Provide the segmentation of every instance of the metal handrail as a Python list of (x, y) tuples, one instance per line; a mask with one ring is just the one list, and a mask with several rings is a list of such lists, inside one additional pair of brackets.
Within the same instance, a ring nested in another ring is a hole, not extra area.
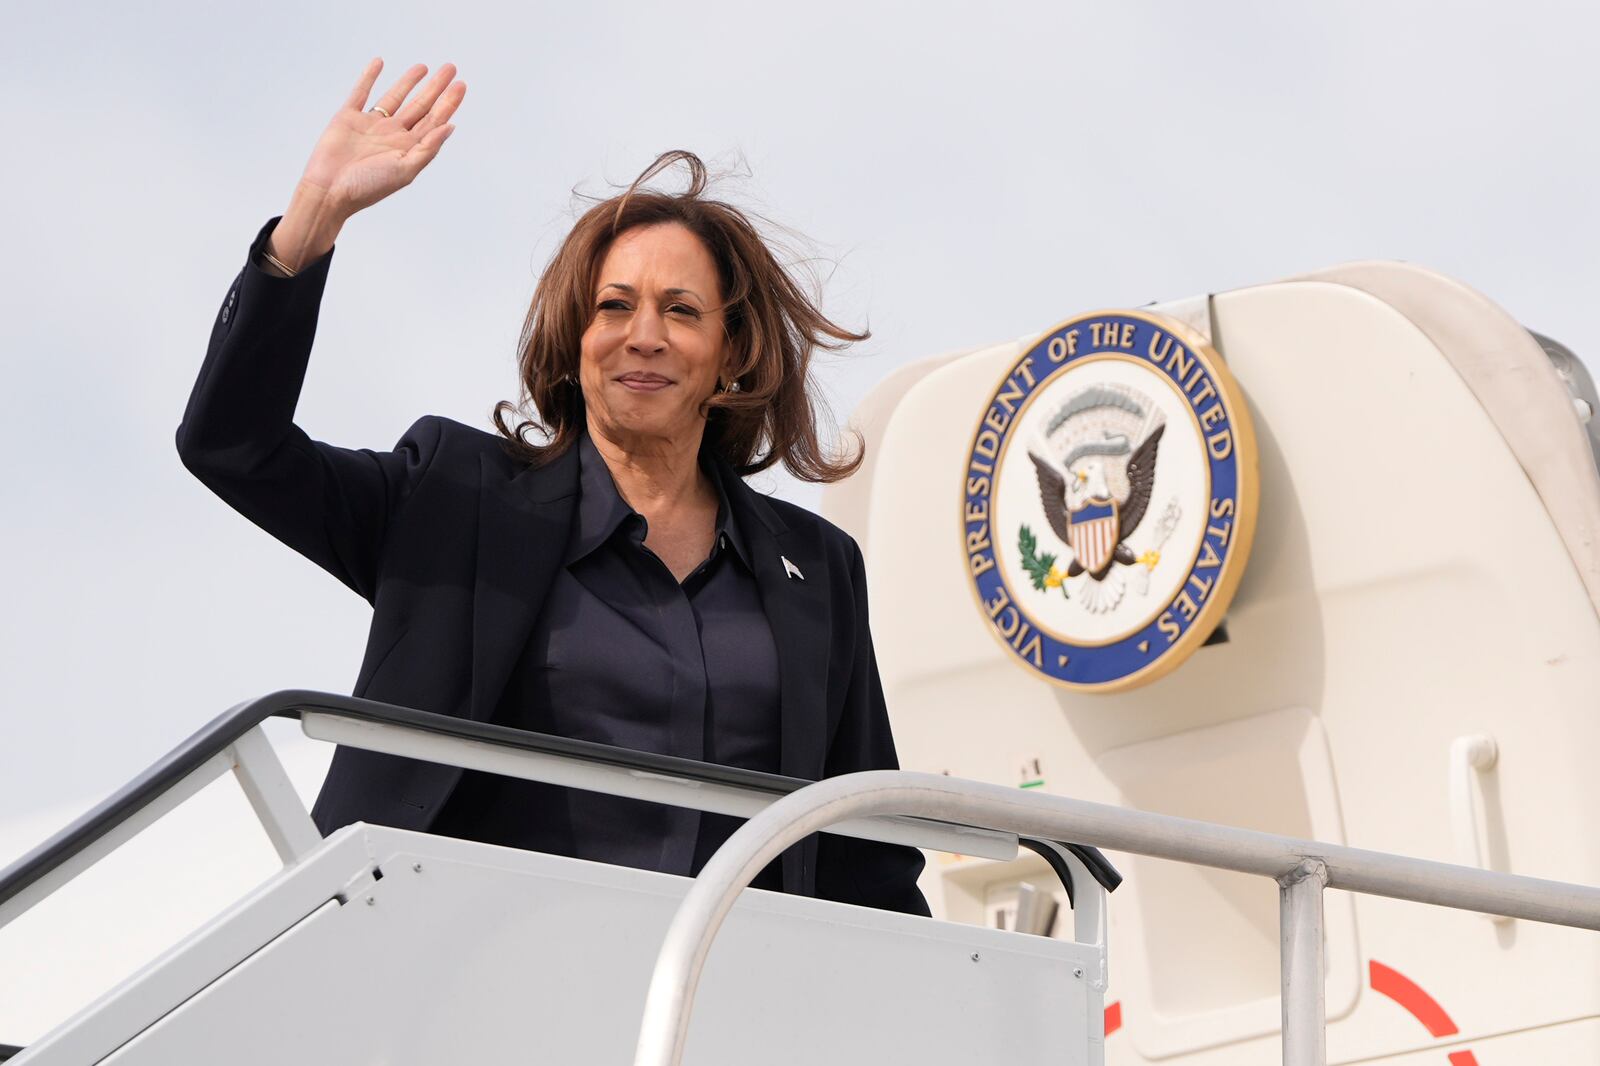
[(1600, 931), (1600, 889), (1292, 838), (937, 775), (898, 771), (870, 771), (826, 779), (779, 800), (738, 829), (709, 861), (679, 907), (658, 956), (644, 1008), (634, 1066), (679, 1066), (698, 982), (713, 939), (740, 892), (769, 861), (798, 840), (839, 820), (895, 814), (954, 821), (1050, 839), (1072, 839), (1122, 851), (1273, 878), (1280, 885), (1280, 911), (1284, 1063), (1288, 1066), (1324, 1066), (1323, 888), (1331, 888)]
[[(207, 724), (102, 803), (0, 871), (0, 927), (24, 911), (35, 901), (19, 898), (117, 833), (127, 833), (130, 823), (173, 790), (203, 774), (210, 763), (249, 740), (248, 735), (268, 718), (337, 719), (406, 734), (445, 738), (455, 746), (430, 748), (431, 759), (469, 766), (467, 744), (518, 753), (551, 756), (627, 771), (641, 778), (667, 779), (712, 791), (711, 786), (742, 792), (770, 802), (810, 786), (811, 781), (533, 732), (347, 696), (304, 690), (283, 690), (237, 704)], [(900, 820), (899, 835), (914, 844), (919, 835), (930, 840), (946, 839), (956, 832), (978, 845), (986, 831)], [(1121, 877), (1095, 848), (1063, 842), (1107, 888), (1115, 887)], [(690, 787), (660, 801), (693, 807), (711, 802)], [(378, 750), (378, 745), (366, 737), (341, 737), (341, 742)], [(604, 782), (592, 786), (604, 791)]]

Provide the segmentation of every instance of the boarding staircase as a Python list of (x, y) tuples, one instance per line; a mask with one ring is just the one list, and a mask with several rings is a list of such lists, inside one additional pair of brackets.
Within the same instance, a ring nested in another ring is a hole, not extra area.
[[(1323, 1064), (1322, 892), (1332, 888), (1600, 930), (1600, 889), (1368, 852), (930, 774), (873, 770), (814, 783), (532, 733), (338, 695), (285, 690), (232, 707), (109, 799), (0, 873), (1, 928), (221, 775), (234, 774), (283, 863), (279, 872), (132, 977), (28, 1046), (0, 1052), (17, 1066), (320, 1062), (361, 1063), (482, 1062), (692, 1064), (915, 1062), (932, 1066), (1008, 1061), (1098, 1064), (1104, 1060), (1103, 999), (1107, 974), (1106, 899), (1120, 879), (1098, 847), (1270, 877), (1281, 886), (1284, 1063)], [(361, 823), (320, 835), (261, 727), (271, 717), (295, 718), (309, 737), (373, 751), (748, 818), (694, 880)], [(817, 831), (1006, 861), (1026, 847), (1044, 857), (1073, 904), (1068, 937), (1032, 936), (745, 888), (772, 858)]]

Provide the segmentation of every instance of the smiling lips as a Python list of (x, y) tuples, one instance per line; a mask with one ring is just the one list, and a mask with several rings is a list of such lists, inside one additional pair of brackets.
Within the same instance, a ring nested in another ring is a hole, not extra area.
[(650, 372), (634, 371), (619, 376), (616, 381), (632, 391), (645, 392), (658, 391), (672, 384), (672, 380), (662, 375)]

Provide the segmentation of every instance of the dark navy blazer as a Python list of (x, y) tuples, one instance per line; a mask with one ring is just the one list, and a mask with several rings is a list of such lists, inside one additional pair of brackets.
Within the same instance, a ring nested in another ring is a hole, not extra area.
[[(341, 448), (313, 440), (293, 422), (332, 252), (287, 279), (268, 274), (253, 264), (276, 219), (262, 229), (223, 302), (175, 441), (184, 465), (233, 508), (372, 602), (374, 615), (353, 695), (483, 721), (490, 720), (564, 555), (579, 487), (575, 450), (537, 469), (513, 458), (495, 435), (434, 415), (416, 420), (390, 452)], [(852, 537), (805, 509), (760, 495), (735, 478), (729, 502), (745, 538), (779, 659), (781, 773), (807, 779), (898, 766), (870, 638), (863, 559)], [(312, 812), (323, 833), (356, 820), (425, 831), (461, 777), (461, 769), (341, 746)], [(809, 838), (782, 856), (784, 891), (925, 915), (928, 908), (915, 884), (923, 858), (913, 849), (823, 834)], [(785, 573), (785, 556), (805, 575), (798, 581)]]

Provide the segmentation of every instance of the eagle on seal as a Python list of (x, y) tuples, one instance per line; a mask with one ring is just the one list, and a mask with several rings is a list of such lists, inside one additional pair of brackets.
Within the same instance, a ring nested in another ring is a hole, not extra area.
[[(1048, 421), (1038, 450), (1028, 451), (1037, 475), (1044, 513), (1053, 532), (1074, 551), (1067, 577), (1076, 577), (1086, 572), (1096, 582), (1103, 580), (1116, 562), (1129, 565), (1139, 561), (1124, 542), (1139, 526), (1149, 508), (1159, 445), (1165, 429), (1164, 419), (1129, 389), (1098, 385), (1072, 396)], [(1061, 455), (1059, 465), (1039, 453), (1054, 450)]]

